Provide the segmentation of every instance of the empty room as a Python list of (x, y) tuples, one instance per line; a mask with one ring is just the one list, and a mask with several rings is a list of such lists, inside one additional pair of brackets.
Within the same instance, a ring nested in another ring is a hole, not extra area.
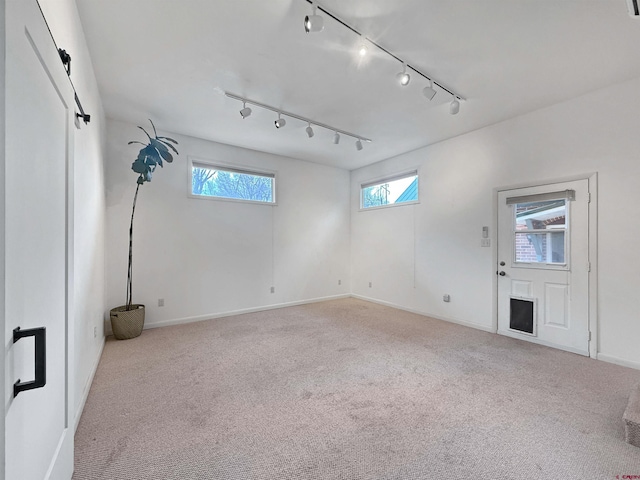
[(0, 364), (5, 412), (0, 421), (0, 480), (194, 479), (246, 480), (599, 479), (640, 478), (640, 223), (635, 207), (640, 204), (640, 14), (638, 0), (452, 0), (325, 0), (0, 0), (2, 50), (0, 120), (1, 317), (4, 349)]

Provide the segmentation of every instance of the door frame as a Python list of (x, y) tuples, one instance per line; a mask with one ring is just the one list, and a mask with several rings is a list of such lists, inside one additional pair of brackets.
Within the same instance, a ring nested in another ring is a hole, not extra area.
[(558, 178), (550, 180), (542, 180), (496, 187), (493, 190), (493, 206), (492, 225), (494, 242), (492, 250), (492, 290), (493, 294), (492, 311), (492, 322), (491, 331), (497, 334), (498, 330), (498, 275), (498, 193), (502, 191), (531, 187), (544, 186), (579, 180), (587, 180), (590, 198), (588, 205), (588, 260), (590, 264), (588, 275), (588, 321), (590, 336), (588, 347), (590, 357), (596, 359), (599, 351), (598, 318), (598, 266), (597, 249), (598, 191), (598, 172)]

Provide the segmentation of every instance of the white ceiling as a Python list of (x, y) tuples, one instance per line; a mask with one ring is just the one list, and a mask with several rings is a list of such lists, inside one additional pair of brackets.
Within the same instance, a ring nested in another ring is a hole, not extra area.
[[(383, 47), (467, 99), (456, 116), (448, 114), (450, 95), (440, 91), (431, 103), (420, 94), (427, 81), (415, 74), (409, 86), (400, 88), (395, 77), (403, 66), (371, 45), (365, 62), (356, 55), (357, 35), (325, 15), (322, 33), (305, 34), (302, 19), (312, 11), (306, 0), (76, 0), (108, 117), (142, 125), (148, 117), (164, 130), (286, 156), (352, 169), (394, 156), (605, 87), (640, 76), (640, 19), (630, 18), (625, 0), (327, 0), (319, 4)], [(239, 114), (242, 104), (223, 95), (225, 90), (373, 140), (357, 152), (352, 138), (343, 137), (339, 145), (332, 144), (333, 132), (319, 129), (311, 140), (305, 133), (306, 124), (289, 118), (285, 129), (274, 128), (275, 113), (254, 107), (252, 116), (243, 120)]]

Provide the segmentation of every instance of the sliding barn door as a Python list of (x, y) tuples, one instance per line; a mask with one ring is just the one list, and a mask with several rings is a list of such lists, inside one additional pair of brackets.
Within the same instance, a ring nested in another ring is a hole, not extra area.
[[(73, 471), (73, 430), (69, 416), (70, 388), (69, 366), (71, 345), (68, 340), (71, 336), (68, 314), (68, 214), (67, 196), (74, 98), (72, 89), (37, 3), (33, 0), (6, 0), (6, 59), (4, 199), (5, 209), (4, 281), (5, 285), (4, 324), (5, 352), (4, 386), (5, 424), (4, 453), (5, 479), (12, 480), (70, 479)], [(23, 333), (35, 333), (35, 336), (20, 338)]]

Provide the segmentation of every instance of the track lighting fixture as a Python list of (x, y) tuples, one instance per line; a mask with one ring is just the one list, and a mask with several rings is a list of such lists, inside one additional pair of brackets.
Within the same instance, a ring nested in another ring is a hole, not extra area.
[[(243, 118), (250, 115), (251, 109), (246, 106), (247, 103), (276, 113), (278, 117), (275, 123), (276, 128), (281, 128), (286, 125), (286, 121), (283, 116), (289, 117), (308, 124), (305, 130), (309, 138), (314, 137), (315, 132), (313, 127), (320, 127), (334, 132), (333, 143), (337, 145), (340, 141), (340, 136), (343, 135), (351, 137), (357, 140), (356, 147), (358, 150), (362, 150), (362, 142), (371, 142), (372, 140), (356, 134), (343, 130), (334, 127), (293, 113), (284, 111), (278, 108), (239, 96), (229, 92), (225, 92), (226, 96), (243, 103), (243, 109), (240, 111)], [(242, 114), (248, 110), (248, 114)]]
[(403, 68), (402, 72), (398, 73), (396, 76), (401, 86), (405, 86), (409, 84), (410, 80), (410, 76), (408, 72), (407, 73), (407, 68), (406, 63), (403, 63)]
[(243, 107), (240, 111), (240, 114), (242, 117), (244, 119), (250, 116), (252, 112), (251, 108), (247, 107), (246, 106), (246, 102), (243, 102)]
[(281, 113), (279, 111), (278, 114), (278, 119), (274, 122), (277, 129), (284, 127), (286, 125), (286, 121), (285, 119), (281, 117)]
[(433, 87), (433, 81), (430, 80), (430, 82), (429, 86), (425, 87), (422, 92), (423, 92), (423, 94), (427, 99), (431, 101), (433, 99), (437, 92), (436, 91)]
[(313, 5), (313, 11), (312, 15), (305, 16), (304, 23), (305, 33), (312, 33), (321, 32), (323, 29), (323, 18), (316, 14), (316, 5)]
[(455, 96), (450, 104), (450, 109), (449, 107), (450, 113), (451, 115), (455, 115), (458, 114), (460, 107), (460, 103), (459, 101)]
[[(305, 17), (305, 30), (308, 32), (320, 31), (323, 27), (322, 22), (318, 24), (311, 20), (317, 17), (321, 19), (323, 18), (316, 15), (316, 8), (321, 11), (324, 15), (332, 19), (360, 37), (360, 42), (358, 48), (358, 55), (362, 58), (368, 55), (368, 51), (371, 46), (395, 60), (403, 64), (403, 71), (396, 76), (400, 85), (405, 86), (410, 83), (411, 78), (407, 70), (410, 68), (416, 74), (422, 77), (429, 82), (429, 86), (423, 88), (422, 93), (428, 100), (432, 100), (437, 93), (436, 86), (441, 90), (453, 96), (454, 100), (450, 106), (450, 113), (454, 115), (458, 113), (459, 109), (459, 103), (466, 99), (441, 83), (434, 80), (430, 75), (428, 76), (413, 65), (409, 66), (406, 61), (401, 58), (375, 41), (363, 35), (360, 31), (331, 12), (325, 6), (316, 6), (315, 1), (311, 0), (305, 0), (313, 6), (313, 15)], [(630, 1), (640, 1), (640, 0), (627, 0)]]

